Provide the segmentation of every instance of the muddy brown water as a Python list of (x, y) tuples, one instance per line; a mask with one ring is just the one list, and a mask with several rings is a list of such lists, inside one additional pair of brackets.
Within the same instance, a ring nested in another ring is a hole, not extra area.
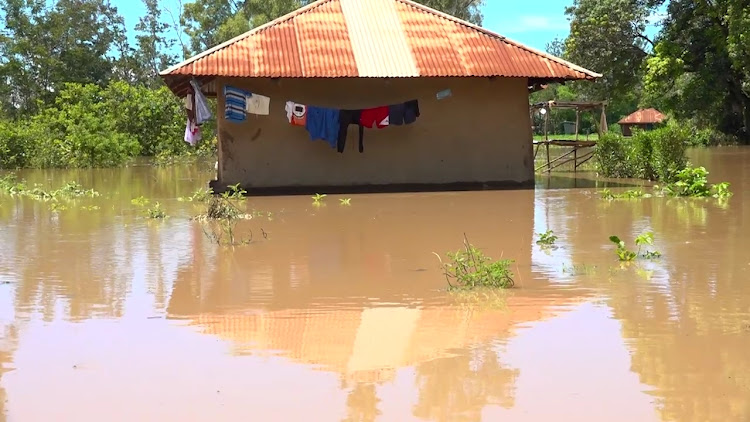
[[(694, 163), (709, 167), (711, 181), (730, 181), (735, 195), (728, 201), (655, 198), (604, 203), (595, 193), (606, 185), (617, 192), (640, 183), (597, 180), (593, 175), (561, 173), (539, 178), (536, 190), (410, 194), (354, 195), (348, 208), (331, 195), (317, 208), (307, 196), (249, 198), (246, 206), (258, 216), (237, 228), (239, 237), (254, 238), (250, 245), (230, 249), (210, 243), (200, 224), (188, 218), (202, 211), (200, 204), (178, 201), (212, 178), (212, 166), (134, 167), (113, 170), (25, 171), (18, 174), (29, 182), (54, 187), (73, 179), (102, 193), (102, 197), (68, 202), (66, 210), (52, 211), (48, 203), (0, 194), (0, 420), (14, 421), (272, 421), (496, 421), (750, 421), (750, 149), (724, 148), (691, 152)], [(448, 294), (434, 254), (459, 248), (464, 234), (492, 257), (514, 258), (517, 288), (498, 293)], [(628, 242), (644, 231), (653, 231), (663, 259), (621, 267), (607, 238), (616, 233)], [(131, 199), (141, 196), (160, 202), (171, 217), (164, 221), (149, 221)], [(535, 234), (551, 228), (559, 237), (557, 249), (545, 250), (535, 244)]]

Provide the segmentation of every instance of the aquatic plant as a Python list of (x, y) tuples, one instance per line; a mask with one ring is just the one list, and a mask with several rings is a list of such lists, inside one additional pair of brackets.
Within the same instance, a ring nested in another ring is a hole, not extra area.
[(464, 289), (472, 289), (480, 287), (499, 288), (512, 288), (514, 284), (513, 274), (510, 267), (514, 260), (495, 260), (485, 255), (464, 237), (464, 248), (454, 253), (452, 252), (447, 253), (449, 262), (444, 262), (440, 255), (434, 253), (440, 261), (449, 290)]
[(543, 233), (538, 233), (539, 238), (536, 243), (543, 246), (553, 246), (558, 239), (558, 235), (557, 237), (552, 230), (548, 230)]
[[(635, 242), (638, 247), (638, 253), (640, 256), (641, 249), (645, 246), (653, 246), (654, 242), (654, 236), (653, 232), (647, 232), (636, 237)], [(651, 251), (647, 251), (642, 254), (643, 257), (649, 259), (654, 259), (659, 258), (662, 256), (660, 252), (655, 250)]]
[(67, 206), (61, 203), (57, 202), (52, 202), (49, 207), (50, 211), (55, 212), (57, 212), (62, 211), (67, 209)]
[(324, 199), (327, 195), (325, 194), (321, 194), (317, 193), (312, 197), (313, 201), (313, 205), (322, 205), (323, 198)]
[(605, 200), (630, 199), (647, 198), (653, 196), (650, 194), (646, 194), (643, 190), (639, 189), (628, 190), (622, 193), (618, 194), (614, 194), (608, 189), (604, 189), (599, 192), (601, 198)]
[(340, 205), (345, 206), (350, 206), (351, 204), (351, 198), (341, 198), (343, 199), (339, 199)]
[(618, 236), (610, 236), (609, 240), (616, 245), (616, 253), (620, 261), (627, 262), (634, 261), (639, 255), (647, 259), (654, 259), (659, 258), (662, 256), (660, 252), (655, 250), (647, 250), (641, 255), (641, 250), (646, 246), (652, 246), (654, 242), (654, 236), (653, 232), (647, 232), (636, 237), (635, 242), (639, 249), (635, 252), (627, 249), (625, 242), (621, 240)]
[(159, 202), (156, 202), (154, 206), (150, 208), (146, 209), (146, 216), (151, 219), (164, 219), (168, 217), (166, 213), (161, 207)]
[(246, 198), (247, 191), (241, 188), (240, 183), (233, 185), (228, 185), (226, 191), (222, 195), (223, 199), (245, 200)]
[(616, 244), (616, 253), (620, 261), (626, 262), (633, 261), (637, 257), (636, 253), (627, 249), (624, 241), (622, 241), (619, 237), (615, 236), (610, 236), (610, 241)]
[(148, 199), (143, 196), (139, 196), (141, 197), (134, 198), (131, 200), (131, 204), (142, 207), (146, 205), (150, 202), (149, 199)]
[[(245, 213), (234, 203), (224, 195), (219, 197), (213, 196), (208, 201), (206, 212), (194, 218), (204, 222), (202, 229), (209, 240), (214, 243), (225, 246), (232, 246), (248, 244), (252, 242), (253, 235), (251, 230), (248, 237), (238, 237), (235, 233), (235, 229), (238, 221), (243, 220), (252, 219), (253, 215)], [(253, 214), (259, 214), (260, 212), (254, 210)], [(268, 213), (269, 220), (272, 213)]]
[(214, 193), (211, 188), (199, 188), (191, 195), (187, 197), (179, 197), (177, 201), (188, 202), (203, 202), (207, 201), (212, 197)]
[(719, 199), (726, 199), (733, 195), (730, 189), (730, 183), (724, 182), (712, 185), (708, 183), (707, 178), (709, 172), (703, 167), (688, 167), (676, 174), (674, 182), (667, 184), (664, 188), (664, 192), (671, 196), (680, 197), (713, 197)]
[(10, 174), (0, 178), (0, 191), (4, 192), (13, 196), (24, 196), (35, 200), (44, 201), (63, 199), (67, 200), (82, 197), (88, 197), (93, 198), (101, 195), (93, 189), (84, 189), (78, 182), (66, 182), (59, 188), (55, 190), (50, 190), (46, 189), (40, 184), (36, 184), (32, 187), (28, 187), (25, 181), (18, 181), (15, 175)]

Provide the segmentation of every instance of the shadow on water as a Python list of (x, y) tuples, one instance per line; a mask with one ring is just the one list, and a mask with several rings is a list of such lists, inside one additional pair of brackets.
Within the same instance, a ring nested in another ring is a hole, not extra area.
[[(189, 217), (201, 211), (201, 204), (178, 202), (212, 177), (211, 170), (188, 166), (157, 168), (142, 166), (108, 170), (23, 172), (29, 182), (56, 186), (73, 179), (102, 193), (102, 197), (70, 202), (67, 210), (52, 211), (48, 203), (0, 195), (0, 411), (10, 420), (232, 420), (252, 415), (262, 420), (354, 420), (553, 420), (561, 415), (577, 420), (651, 420), (674, 421), (748, 420), (750, 411), (750, 287), (746, 240), (750, 235), (750, 149), (693, 151), (693, 161), (712, 170), (712, 181), (729, 180), (736, 195), (727, 202), (658, 198), (609, 202), (592, 195), (594, 188), (639, 188), (640, 182), (598, 180), (590, 174), (539, 176), (535, 190), (355, 195), (350, 206), (341, 206), (332, 194), (317, 208), (308, 197), (248, 198), (248, 205), (273, 215), (240, 223), (242, 228), (263, 229), (269, 237), (237, 249), (217, 247)], [(464, 234), (490, 256), (512, 258), (519, 288), (506, 292), (465, 296), (448, 294), (434, 254), (459, 248)], [(643, 231), (653, 231), (663, 260), (620, 266), (607, 238), (616, 233), (628, 242)], [(161, 201), (171, 218), (164, 221), (148, 221), (130, 199), (141, 196)], [(555, 248), (541, 249), (533, 235), (551, 229), (560, 237)]]

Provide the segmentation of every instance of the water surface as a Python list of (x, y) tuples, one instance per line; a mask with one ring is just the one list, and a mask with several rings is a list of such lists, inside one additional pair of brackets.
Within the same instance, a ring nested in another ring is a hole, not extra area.
[[(728, 201), (658, 198), (610, 202), (599, 200), (597, 191), (606, 186), (616, 191), (643, 183), (599, 180), (590, 174), (557, 173), (539, 179), (536, 190), (410, 194), (354, 195), (348, 208), (331, 195), (317, 208), (307, 196), (250, 198), (246, 205), (257, 217), (238, 226), (239, 235), (253, 242), (237, 248), (216, 246), (190, 217), (202, 212), (202, 204), (177, 201), (212, 179), (213, 166), (131, 167), (122, 169), (18, 172), (28, 183), (56, 187), (71, 179), (102, 193), (102, 197), (66, 202), (67, 209), (52, 211), (49, 203), (0, 194), (0, 421), (316, 420), (327, 421), (550, 421), (745, 421), (750, 419), (750, 263), (746, 239), (750, 238), (750, 149), (722, 148), (692, 152), (693, 162), (710, 168), (712, 181), (730, 181), (735, 195)], [(434, 254), (459, 249), (464, 235), (491, 256), (515, 259), (516, 289), (488, 294), (449, 294)], [(629, 242), (645, 231), (653, 231), (662, 260), (620, 266), (607, 237), (616, 234)], [(171, 217), (163, 221), (148, 220), (131, 199), (141, 196), (160, 202)], [(560, 237), (556, 250), (535, 245), (536, 234), (549, 228)]]

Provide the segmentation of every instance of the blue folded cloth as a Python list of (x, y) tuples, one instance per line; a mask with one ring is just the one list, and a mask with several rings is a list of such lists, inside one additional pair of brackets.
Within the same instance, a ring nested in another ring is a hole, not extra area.
[(340, 125), (339, 126), (340, 110), (311, 106), (307, 106), (307, 118), (305, 127), (310, 135), (311, 140), (315, 140), (319, 139), (324, 140), (333, 148), (337, 147)]

